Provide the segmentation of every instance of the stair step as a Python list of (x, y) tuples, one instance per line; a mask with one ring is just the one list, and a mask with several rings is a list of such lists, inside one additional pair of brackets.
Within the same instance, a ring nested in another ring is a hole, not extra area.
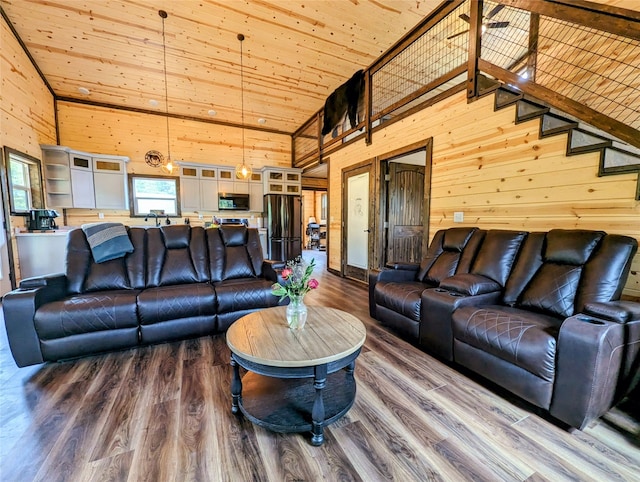
[(636, 172), (640, 172), (640, 156), (619, 149), (614, 147), (606, 147), (601, 154), (600, 165), (598, 175), (600, 176)]
[(483, 96), (491, 93), (495, 91), (501, 87), (502, 83), (495, 79), (487, 77), (481, 74), (478, 74), (477, 79), (477, 87), (479, 96)]
[(495, 95), (494, 110), (498, 110), (513, 104), (519, 100), (523, 98), (523, 93), (508, 89), (504, 86), (497, 89)]
[(569, 138), (567, 144), (567, 155), (572, 155), (599, 150), (611, 146), (612, 142), (611, 140), (604, 138), (580, 129), (574, 128), (569, 131)]
[(567, 132), (571, 129), (578, 127), (578, 123), (569, 119), (550, 113), (547, 113), (543, 115), (540, 125), (540, 131), (539, 136), (540, 138), (552, 136)]
[(528, 100), (521, 99), (517, 101), (516, 119), (516, 123), (527, 121), (532, 119), (540, 117), (549, 112), (550, 108), (545, 106)]

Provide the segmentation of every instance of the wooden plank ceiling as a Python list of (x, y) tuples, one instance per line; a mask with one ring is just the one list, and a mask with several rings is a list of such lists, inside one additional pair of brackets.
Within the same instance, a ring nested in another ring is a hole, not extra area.
[[(162, 22), (158, 9), (167, 10), (168, 16), (165, 21), (168, 109), (171, 114), (241, 124), (240, 42), (236, 34), (244, 33), (244, 95), (245, 125), (292, 133), (322, 106), (327, 96), (358, 69), (367, 67), (439, 4), (441, 0), (354, 0), (350, 1), (310, 0), (303, 2), (283, 0), (1, 0), (0, 5), (43, 74), (56, 96), (165, 113), (165, 87), (163, 66)], [(78, 88), (87, 88), (91, 94), (82, 94)], [(267, 120), (263, 125), (257, 123), (260, 118)]]

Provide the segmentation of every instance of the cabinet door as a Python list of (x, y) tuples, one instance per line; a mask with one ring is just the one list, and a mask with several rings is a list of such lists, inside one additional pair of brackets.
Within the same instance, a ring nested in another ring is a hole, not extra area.
[(73, 208), (96, 208), (95, 199), (94, 180), (92, 171), (85, 169), (71, 169), (71, 182), (73, 202)]
[(204, 211), (218, 211), (218, 184), (217, 180), (213, 180), (205, 178), (200, 180), (200, 199), (201, 209)]
[(218, 192), (221, 193), (226, 194), (235, 193), (234, 188), (235, 190), (235, 183), (232, 181), (224, 181), (220, 180), (218, 183)]
[(184, 211), (198, 211), (201, 209), (200, 202), (200, 180), (196, 177), (181, 177), (180, 183), (181, 205), (181, 209)]
[(249, 194), (250, 192), (249, 187), (249, 183), (246, 181), (236, 181), (232, 184), (234, 184), (234, 190), (233, 192), (237, 194)]
[(115, 174), (100, 172), (94, 172), (95, 194), (96, 208), (103, 209), (126, 209), (127, 205), (127, 195), (125, 187), (125, 178), (123, 174)]
[(126, 179), (124, 165), (124, 161), (117, 159), (100, 158), (94, 157), (93, 164), (96, 208), (103, 209), (126, 209), (128, 204), (126, 185)]
[(264, 204), (263, 187), (261, 183), (249, 183), (250, 195), (250, 212), (263, 212)]

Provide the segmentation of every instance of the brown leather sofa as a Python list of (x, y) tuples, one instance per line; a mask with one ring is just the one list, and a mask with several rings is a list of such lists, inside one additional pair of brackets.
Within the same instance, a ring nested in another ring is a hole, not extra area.
[(222, 332), (238, 318), (253, 311), (278, 305), (279, 298), (271, 294), (271, 285), (277, 281), (276, 262), (264, 260), (257, 230), (235, 225), (206, 229), (184, 225), (175, 225), (156, 228), (127, 228), (134, 251), (126, 256), (98, 264), (94, 262), (89, 244), (82, 228), (69, 232), (66, 273), (23, 280), (18, 288), (3, 297), (3, 310), (11, 352), (18, 366), (22, 366), (77, 357), (102, 352)]
[[(467, 270), (458, 270), (453, 276), (440, 280), (437, 287), (426, 287), (420, 294), (420, 314), (417, 337), (414, 331), (410, 339), (426, 351), (473, 371), (548, 412), (558, 420), (580, 429), (606, 412), (634, 388), (640, 376), (640, 303), (619, 300), (637, 249), (637, 241), (629, 237), (584, 230), (553, 230), (546, 233), (534, 233), (488, 230)], [(371, 305), (377, 318), (384, 324), (395, 327), (399, 314), (389, 316), (390, 305), (383, 285), (370, 292)], [(398, 269), (389, 268), (380, 273), (381, 279), (390, 279)], [(405, 301), (403, 309), (415, 306), (415, 296)], [(432, 255), (431, 246), (427, 258)]]

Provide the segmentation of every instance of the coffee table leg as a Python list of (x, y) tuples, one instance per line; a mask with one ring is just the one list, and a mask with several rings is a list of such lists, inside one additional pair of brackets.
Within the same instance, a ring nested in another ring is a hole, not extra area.
[(315, 366), (314, 385), (316, 393), (312, 411), (312, 436), (311, 443), (315, 446), (321, 446), (324, 440), (323, 429), (323, 423), (325, 419), (325, 410), (322, 392), (326, 384), (327, 370), (327, 364)]
[(232, 380), (231, 384), (232, 402), (232, 413), (236, 415), (239, 411), (239, 400), (241, 396), (242, 388), (242, 382), (239, 373), (239, 366), (232, 354), (230, 363), (233, 369)]

